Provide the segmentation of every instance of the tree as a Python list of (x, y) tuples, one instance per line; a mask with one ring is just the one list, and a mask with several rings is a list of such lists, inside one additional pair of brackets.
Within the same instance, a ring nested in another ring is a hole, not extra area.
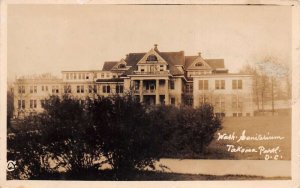
[(92, 171), (99, 168), (101, 164), (94, 164), (95, 160), (98, 160), (101, 155), (99, 151), (98, 142), (95, 142), (92, 127), (88, 120), (88, 114), (83, 107), (78, 101), (65, 96), (62, 99), (56, 96), (52, 96), (46, 103), (44, 112), (37, 115), (27, 117), (17, 122), (18, 129), (14, 131), (11, 137), (8, 137), (8, 159), (17, 161), (18, 168), (10, 174), (12, 178), (47, 179), (60, 170), (69, 171), (74, 177), (78, 177), (87, 171)]
[[(260, 110), (260, 103), (262, 112), (266, 109), (264, 107), (266, 100), (270, 100), (272, 104), (272, 112), (274, 115), (275, 108), (274, 104), (275, 100), (279, 98), (279, 96), (283, 96), (286, 95), (289, 99), (291, 91), (289, 75), (289, 69), (287, 65), (282, 64), (274, 57), (270, 56), (266, 56), (259, 61), (253, 65), (247, 65), (243, 67), (240, 71), (242, 73), (252, 74), (254, 76), (253, 85), (253, 91), (258, 110)], [(280, 83), (283, 83), (282, 80), (286, 80), (286, 89), (283, 89)]]
[(158, 160), (161, 149), (161, 143), (160, 130), (158, 125), (151, 124), (146, 107), (131, 96), (128, 95), (124, 97), (116, 96), (109, 98), (100, 98), (96, 100), (92, 100), (89, 111), (93, 115), (92, 120), (96, 128), (103, 143), (101, 150), (107, 161), (112, 167), (117, 178), (124, 178), (124, 175), (129, 173), (134, 170), (141, 170), (147, 167), (154, 168), (154, 162)]

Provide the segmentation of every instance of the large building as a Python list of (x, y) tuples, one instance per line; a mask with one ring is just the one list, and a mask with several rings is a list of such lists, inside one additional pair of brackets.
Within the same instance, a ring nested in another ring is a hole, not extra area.
[(62, 71), (62, 78), (56, 78), (49, 75), (45, 75), (37, 77), (23, 77), (17, 78), (14, 84), (14, 116), (18, 117), (42, 111), (43, 104), (46, 98), (53, 94), (58, 95), (69, 94), (80, 100), (84, 100), (87, 96), (91, 97), (95, 95), (108, 96), (114, 94), (121, 94), (129, 92), (142, 102), (151, 105), (157, 105), (162, 104), (179, 106), (180, 105), (188, 105), (197, 107), (206, 102), (210, 103), (214, 105), (215, 113), (222, 116), (253, 116), (252, 81), (252, 76), (243, 74), (232, 74), (225, 68), (223, 59), (204, 59), (200, 53), (195, 56), (185, 56), (184, 51), (174, 52), (160, 52), (156, 45), (146, 53), (130, 53), (124, 58), (118, 61), (109, 61), (104, 63), (102, 70), (78, 71)]

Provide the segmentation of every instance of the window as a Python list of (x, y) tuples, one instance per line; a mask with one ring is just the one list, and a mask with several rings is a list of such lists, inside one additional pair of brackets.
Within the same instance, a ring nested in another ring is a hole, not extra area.
[(232, 108), (236, 110), (241, 110), (242, 108), (243, 103), (242, 99), (243, 98), (237, 95), (234, 96), (232, 96)]
[(73, 73), (70, 73), (70, 79), (73, 79)]
[(18, 89), (18, 93), (25, 93), (25, 86), (19, 86)]
[(242, 89), (242, 80), (232, 80), (232, 89)]
[(110, 76), (109, 72), (108, 74), (107, 72), (106, 77), (109, 78)]
[(141, 69), (141, 72), (144, 72), (144, 69)]
[(44, 86), (43, 87), (42, 85), (41, 90), (44, 91)]
[(225, 89), (225, 80), (215, 80), (215, 89)]
[(209, 102), (209, 97), (206, 95), (200, 95), (200, 104), (202, 105)]
[(82, 75), (83, 74), (79, 73), (78, 78), (79, 79), (81, 80), (82, 79)]
[(74, 79), (77, 79), (77, 75), (78, 74), (74, 73)]
[(45, 91), (48, 91), (48, 86), (45, 86)]
[(86, 74), (86, 79), (89, 79), (89, 74)]
[(101, 73), (101, 78), (104, 78), (105, 74), (103, 73)]
[(52, 93), (59, 93), (59, 86), (55, 85), (57, 86), (52, 86)]
[(93, 93), (94, 92), (94, 88), (93, 85), (89, 85), (88, 87), (88, 91), (89, 93)]
[(37, 108), (37, 101), (35, 100), (30, 100), (30, 108)]
[(196, 67), (203, 66), (203, 63), (199, 62), (198, 61), (195, 65)]
[(108, 85), (104, 85), (102, 88), (103, 93), (110, 93), (110, 86)]
[(41, 103), (41, 107), (44, 108), (45, 106), (45, 100), (41, 100), (40, 103)]
[(37, 93), (37, 86), (30, 86), (30, 93)]
[(18, 109), (24, 109), (25, 107), (25, 101), (23, 100), (18, 100)]
[(160, 65), (159, 69), (160, 71), (164, 71), (164, 65)]
[(199, 80), (199, 90), (208, 90), (208, 80)]
[(171, 105), (175, 105), (175, 97), (171, 97)]
[(215, 99), (215, 107), (216, 111), (221, 111), (221, 112), (225, 111), (225, 100), (224, 96), (217, 96)]
[(170, 80), (170, 89), (173, 89), (171, 90), (175, 89), (175, 81), (174, 80)]
[(116, 88), (116, 93), (123, 93), (123, 85), (117, 85)]
[(65, 87), (64, 85), (64, 93), (71, 93), (71, 86), (70, 85), (66, 85)]
[(192, 97), (188, 97), (186, 100), (186, 105), (191, 106), (193, 106), (193, 98)]
[(69, 80), (70, 78), (70, 76), (68, 72), (66, 75), (66, 79)]
[(154, 55), (150, 55), (148, 56), (146, 61), (158, 61), (157, 57)]
[(119, 64), (118, 68), (122, 69), (126, 68), (125, 64)]
[(221, 118), (225, 117), (225, 113), (215, 113), (216, 116)]
[(193, 83), (187, 83), (186, 86), (186, 93), (193, 93)]
[(77, 93), (84, 93), (84, 85), (78, 85), (77, 88)]

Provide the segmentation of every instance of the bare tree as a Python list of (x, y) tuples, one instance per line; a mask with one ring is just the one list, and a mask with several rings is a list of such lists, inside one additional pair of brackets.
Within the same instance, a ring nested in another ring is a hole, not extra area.
[[(255, 101), (257, 106), (257, 110), (265, 111), (265, 103), (269, 100), (271, 100), (272, 108), (272, 115), (275, 111), (275, 104), (276, 96), (285, 96), (290, 97), (291, 90), (291, 86), (289, 76), (289, 68), (285, 65), (280, 63), (277, 58), (270, 56), (266, 56), (256, 63), (252, 65), (249, 64), (243, 67), (240, 72), (254, 75), (253, 86), (253, 90)], [(286, 84), (286, 89), (281, 88), (279, 83), (283, 80), (287, 80)]]

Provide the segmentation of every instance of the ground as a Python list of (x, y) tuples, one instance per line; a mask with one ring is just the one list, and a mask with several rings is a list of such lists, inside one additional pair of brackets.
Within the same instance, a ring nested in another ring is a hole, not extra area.
[(106, 180), (135, 181), (189, 181), (198, 180), (196, 181), (203, 180), (289, 180), (291, 177), (268, 177), (258, 176), (236, 175), (230, 175), (218, 176), (214, 175), (194, 174), (171, 173), (162, 172), (146, 171), (140, 171), (129, 173), (127, 173), (125, 177), (119, 178), (115, 178), (111, 170), (105, 170), (98, 173), (94, 173), (88, 174), (82, 173), (78, 176), (70, 176), (67, 174), (58, 174), (45, 177), (37, 178), (41, 180), (45, 179), (52, 180), (50, 179), (57, 180), (87, 180), (91, 181), (96, 180), (103, 180), (108, 181)]

